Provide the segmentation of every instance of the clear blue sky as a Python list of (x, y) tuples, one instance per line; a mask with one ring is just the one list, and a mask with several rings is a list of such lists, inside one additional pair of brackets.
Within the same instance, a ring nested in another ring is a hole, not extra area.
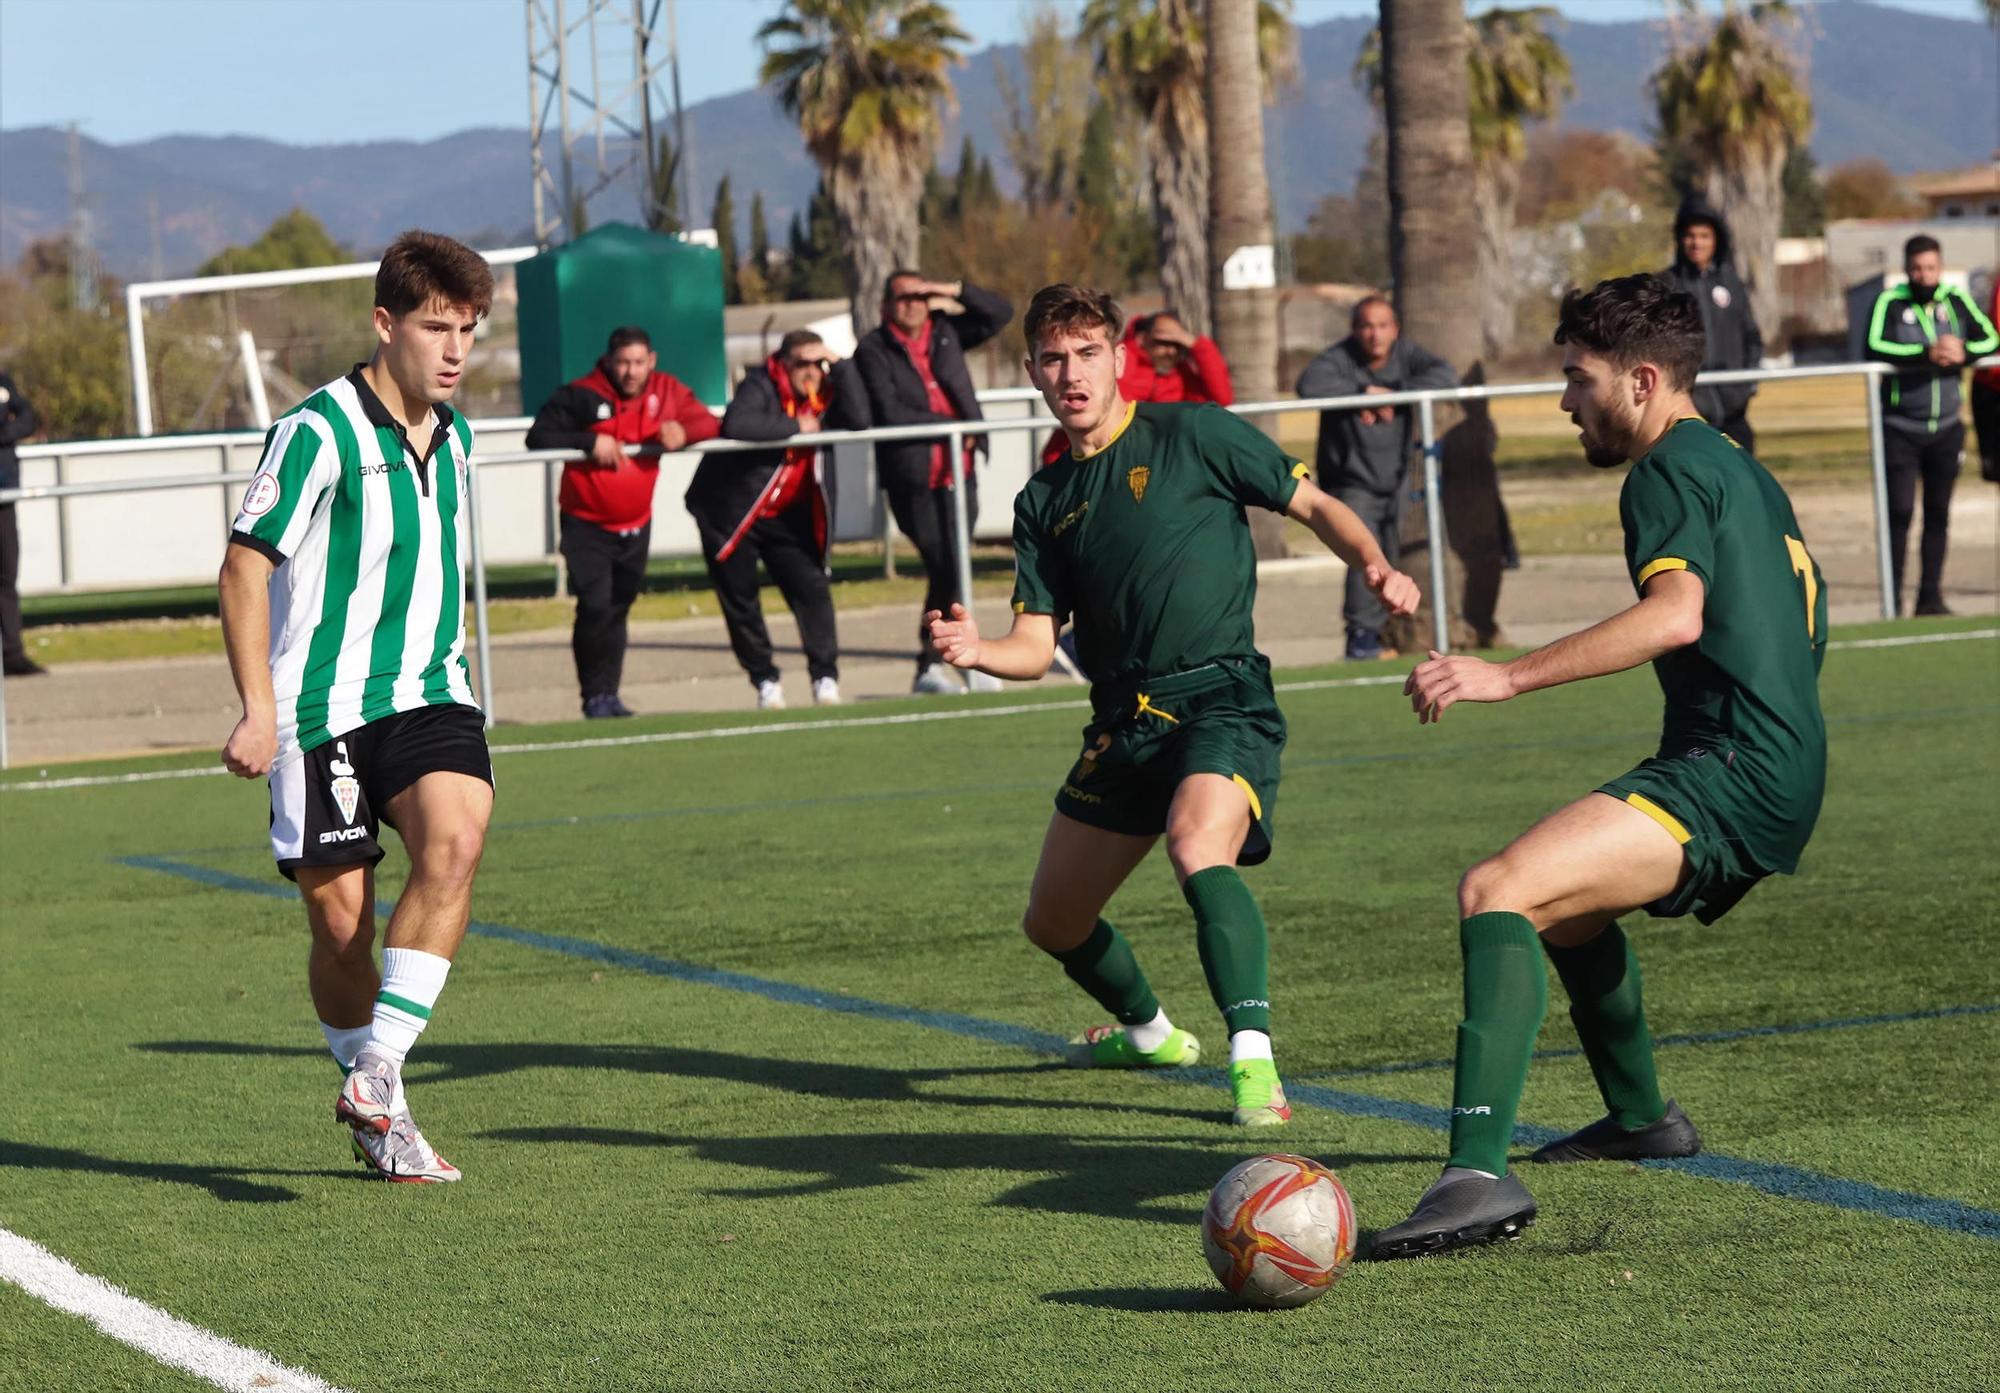
[[(527, 126), (526, 15), (523, 0), (0, 0), (0, 129), (79, 122), (88, 135), (114, 144), (169, 134), (253, 134), (297, 144), (392, 138), (430, 139), (473, 126)], [(684, 101), (691, 103), (752, 86), (759, 50), (752, 37), (760, 23), (780, 9), (779, 0), (678, 0)], [(953, 7), (978, 48), (1015, 41), (1037, 0), (953, 0)], [(1556, 0), (1562, 11), (1577, 20), (1644, 20), (1662, 15), (1662, 0)], [(1295, 0), (1299, 23), (1375, 11), (1373, 0)], [(1897, 6), (1965, 18), (1979, 17), (1979, 0), (1892, 0)], [(1065, 11), (1079, 10), (1081, 0), (1054, 0)]]

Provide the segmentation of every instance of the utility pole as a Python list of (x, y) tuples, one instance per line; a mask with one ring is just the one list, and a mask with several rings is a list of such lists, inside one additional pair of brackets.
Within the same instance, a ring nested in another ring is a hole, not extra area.
[(677, 137), (686, 158), (685, 131), (679, 120), (678, 83), (671, 0), (524, 0), (527, 33), (531, 186), (535, 242), (543, 248), (568, 239), (573, 211), (587, 222), (609, 194), (605, 216), (630, 216), (632, 198), (642, 216), (651, 212), (658, 153), (653, 111), (667, 107), (662, 80), (673, 82)]
[(70, 220), (68, 239), (68, 253), (71, 301), (78, 310), (93, 311), (98, 308), (98, 291), (95, 258), (91, 245), (91, 226), (83, 171), (80, 130), (73, 121), (68, 128), (68, 161)]

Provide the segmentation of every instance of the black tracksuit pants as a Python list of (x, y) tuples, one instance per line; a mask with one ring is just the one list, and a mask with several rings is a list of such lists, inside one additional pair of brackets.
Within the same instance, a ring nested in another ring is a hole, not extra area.
[(22, 617), (17, 584), (20, 559), (20, 547), (15, 505), (0, 505), (0, 653), (10, 665), (26, 661)]
[(643, 585), (649, 549), (650, 523), (631, 534), (622, 534), (566, 514), (561, 516), (561, 551), (567, 564), (570, 589), (576, 600), (572, 647), (581, 694), (585, 700), (598, 695), (618, 694), (627, 642), (627, 616)]
[(811, 679), (838, 677), (838, 646), (835, 614), (828, 578), (815, 540), (810, 499), (803, 498), (777, 517), (756, 520), (726, 561), (715, 560), (716, 547), (707, 547), (707, 565), (727, 626), (733, 651), (753, 685), (779, 678), (759, 596), (758, 563), (760, 559), (788, 604), (798, 625)]
[[(959, 593), (952, 491), (929, 487), (927, 462), (921, 471), (886, 478), (883, 485), (897, 526), (917, 549), (928, 579), (923, 611), (937, 610), (948, 615), (951, 604), (965, 599)], [(978, 510), (976, 470), (964, 477), (968, 530), (977, 522)], [(941, 661), (932, 646), (920, 612), (917, 667)]]
[(1950, 505), (1964, 444), (1965, 428), (1962, 421), (1956, 421), (1930, 435), (1888, 429), (1884, 434), (1892, 565), (1897, 613), (1901, 613), (1908, 534), (1916, 509), (1919, 483), (1922, 491), (1921, 570), (1916, 595), (1917, 607), (1931, 607), (1942, 603), (1942, 576), (1947, 548)]

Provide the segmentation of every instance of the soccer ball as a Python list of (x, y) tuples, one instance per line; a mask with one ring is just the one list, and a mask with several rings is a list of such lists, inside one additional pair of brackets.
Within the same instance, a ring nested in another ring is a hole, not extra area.
[(1355, 1211), (1345, 1188), (1331, 1170), (1307, 1158), (1286, 1153), (1256, 1157), (1232, 1168), (1213, 1188), (1202, 1219), (1203, 1246), (1211, 1270), (1226, 1289), (1245, 1303), (1270, 1308), (1294, 1308), (1318, 1298), (1346, 1273), (1354, 1255), (1356, 1231)]

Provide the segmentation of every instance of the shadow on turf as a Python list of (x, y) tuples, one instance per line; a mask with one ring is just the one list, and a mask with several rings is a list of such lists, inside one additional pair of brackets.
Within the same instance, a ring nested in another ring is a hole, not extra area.
[(1040, 1300), (1049, 1303), (1140, 1313), (1255, 1315), (1272, 1314), (1238, 1302), (1218, 1287), (1203, 1288), (1183, 1287), (1161, 1288), (1124, 1287), (1120, 1288), (1080, 1289), (1045, 1293)]
[[(804, 1061), (666, 1046), (511, 1043), (424, 1046), (405, 1077), (413, 1087), (472, 1080), (528, 1069), (620, 1070), (764, 1087), (810, 1096), (861, 1101), (916, 1102), (932, 1105), (1102, 1111), (1109, 1109), (1167, 1119), (1214, 1121), (1218, 1109), (1118, 1103), (1074, 1097), (1002, 1096), (943, 1092), (925, 1085), (974, 1076), (1021, 1077), (1072, 1071), (1058, 1062), (951, 1069), (886, 1069), (853, 1064)], [(134, 1048), (160, 1054), (324, 1058), (324, 1050), (303, 1046), (274, 1046), (239, 1042), (190, 1040), (142, 1042)]]
[(286, 1187), (260, 1183), (249, 1176), (283, 1176), (303, 1178), (346, 1178), (358, 1172), (338, 1169), (314, 1170), (276, 1170), (257, 1168), (125, 1161), (74, 1150), (0, 1140), (0, 1168), (96, 1173), (187, 1185), (205, 1189), (218, 1200), (242, 1203), (283, 1203), (300, 1198), (297, 1192)]
[[(910, 1183), (928, 1171), (952, 1170), (1026, 1173), (1035, 1177), (995, 1197), (994, 1204), (1040, 1211), (1183, 1225), (1198, 1219), (1201, 1199), (1222, 1174), (1256, 1150), (1252, 1145), (1193, 1146), (1178, 1138), (1085, 1141), (1042, 1133), (882, 1133), (718, 1138), (596, 1127), (539, 1127), (490, 1130), (480, 1137), (505, 1142), (686, 1150), (706, 1162), (778, 1173), (790, 1183), (716, 1190), (714, 1194), (747, 1199), (775, 1199)], [(1334, 1169), (1425, 1160), (1411, 1155), (1347, 1154), (1316, 1156)]]

